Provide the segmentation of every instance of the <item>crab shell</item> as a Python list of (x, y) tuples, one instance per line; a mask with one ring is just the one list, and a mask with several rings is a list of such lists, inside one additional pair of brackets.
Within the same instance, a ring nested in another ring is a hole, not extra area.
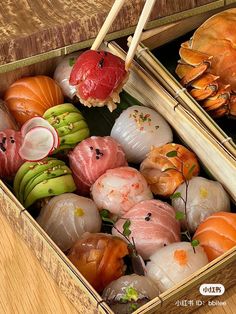
[(226, 115), (236, 116), (236, 31), (236, 8), (224, 11), (213, 16), (204, 22), (195, 32), (190, 40), (182, 44), (179, 52), (181, 59), (176, 69), (176, 73), (181, 79), (182, 85), (187, 86), (190, 93), (213, 117), (220, 117)]

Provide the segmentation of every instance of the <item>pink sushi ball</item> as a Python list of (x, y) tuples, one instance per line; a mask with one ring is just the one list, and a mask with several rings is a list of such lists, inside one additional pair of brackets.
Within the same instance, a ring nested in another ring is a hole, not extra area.
[(0, 132), (0, 178), (8, 179), (12, 179), (24, 161), (20, 156), (18, 152), (22, 143), (22, 138), (21, 133), (11, 129), (7, 129), (5, 130)]
[(79, 143), (69, 155), (70, 168), (72, 171), (73, 175), (77, 188), (78, 194), (85, 195), (89, 194), (91, 185), (103, 174), (106, 170), (118, 167), (127, 165), (125, 154), (120, 144), (110, 136), (101, 137), (97, 136), (93, 136), (86, 139)]
[(144, 200), (152, 199), (153, 197), (152, 193), (145, 179), (139, 171), (134, 168), (130, 167), (120, 167), (113, 169), (107, 170), (92, 186), (91, 191), (92, 197), (99, 209), (106, 209), (111, 212), (113, 217), (120, 217), (127, 213), (131, 207), (140, 202)]
[(122, 234), (123, 230), (123, 226), (126, 220), (130, 220), (131, 223), (129, 229), (131, 232), (129, 238), (134, 240), (137, 251), (146, 261), (150, 256), (159, 249), (171, 243), (180, 241), (180, 223), (175, 217), (175, 209), (167, 203), (157, 200), (147, 200), (139, 203), (134, 206), (120, 219), (116, 222), (115, 226), (112, 230), (113, 235), (119, 236), (123, 238)]

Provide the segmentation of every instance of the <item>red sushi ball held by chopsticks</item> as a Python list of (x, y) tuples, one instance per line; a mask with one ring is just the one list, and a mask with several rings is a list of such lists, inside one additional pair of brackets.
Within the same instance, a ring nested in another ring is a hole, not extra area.
[(115, 102), (119, 102), (119, 94), (128, 77), (128, 73), (125, 69), (125, 62), (118, 57), (108, 52), (102, 51), (87, 50), (79, 56), (71, 72), (69, 83), (77, 86), (77, 95), (82, 103), (87, 106), (102, 106), (107, 105), (110, 111), (116, 108)]

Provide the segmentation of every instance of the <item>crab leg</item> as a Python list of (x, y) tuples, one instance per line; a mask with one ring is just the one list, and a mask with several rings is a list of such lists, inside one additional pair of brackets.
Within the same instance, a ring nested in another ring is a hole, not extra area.
[(198, 101), (200, 101), (212, 96), (216, 95), (216, 94), (218, 90), (218, 85), (217, 80), (219, 77), (209, 73), (204, 73), (201, 77), (195, 80), (191, 83), (191, 87), (193, 87), (193, 88), (190, 92), (191, 95)]

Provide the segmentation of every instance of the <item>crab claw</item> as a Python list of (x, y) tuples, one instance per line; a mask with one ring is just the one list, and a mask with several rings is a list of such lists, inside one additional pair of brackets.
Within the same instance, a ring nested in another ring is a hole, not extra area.
[(193, 88), (190, 92), (190, 93), (197, 101), (201, 101), (209, 97), (213, 96), (217, 93), (218, 89), (218, 84), (217, 80), (219, 77), (209, 73), (204, 73), (201, 77), (195, 80), (191, 83), (191, 87), (193, 87)]
[(222, 85), (215, 96), (210, 97), (202, 102), (202, 106), (206, 111), (210, 112), (213, 117), (218, 118), (223, 116), (229, 114), (230, 91), (230, 85)]
[(182, 80), (181, 79), (181, 84), (185, 86), (189, 84), (193, 81), (199, 78), (204, 73), (205, 73), (210, 66), (212, 57), (207, 54), (196, 51), (191, 49), (187, 46), (189, 42), (182, 44), (179, 52), (181, 59), (176, 69), (176, 73)]

